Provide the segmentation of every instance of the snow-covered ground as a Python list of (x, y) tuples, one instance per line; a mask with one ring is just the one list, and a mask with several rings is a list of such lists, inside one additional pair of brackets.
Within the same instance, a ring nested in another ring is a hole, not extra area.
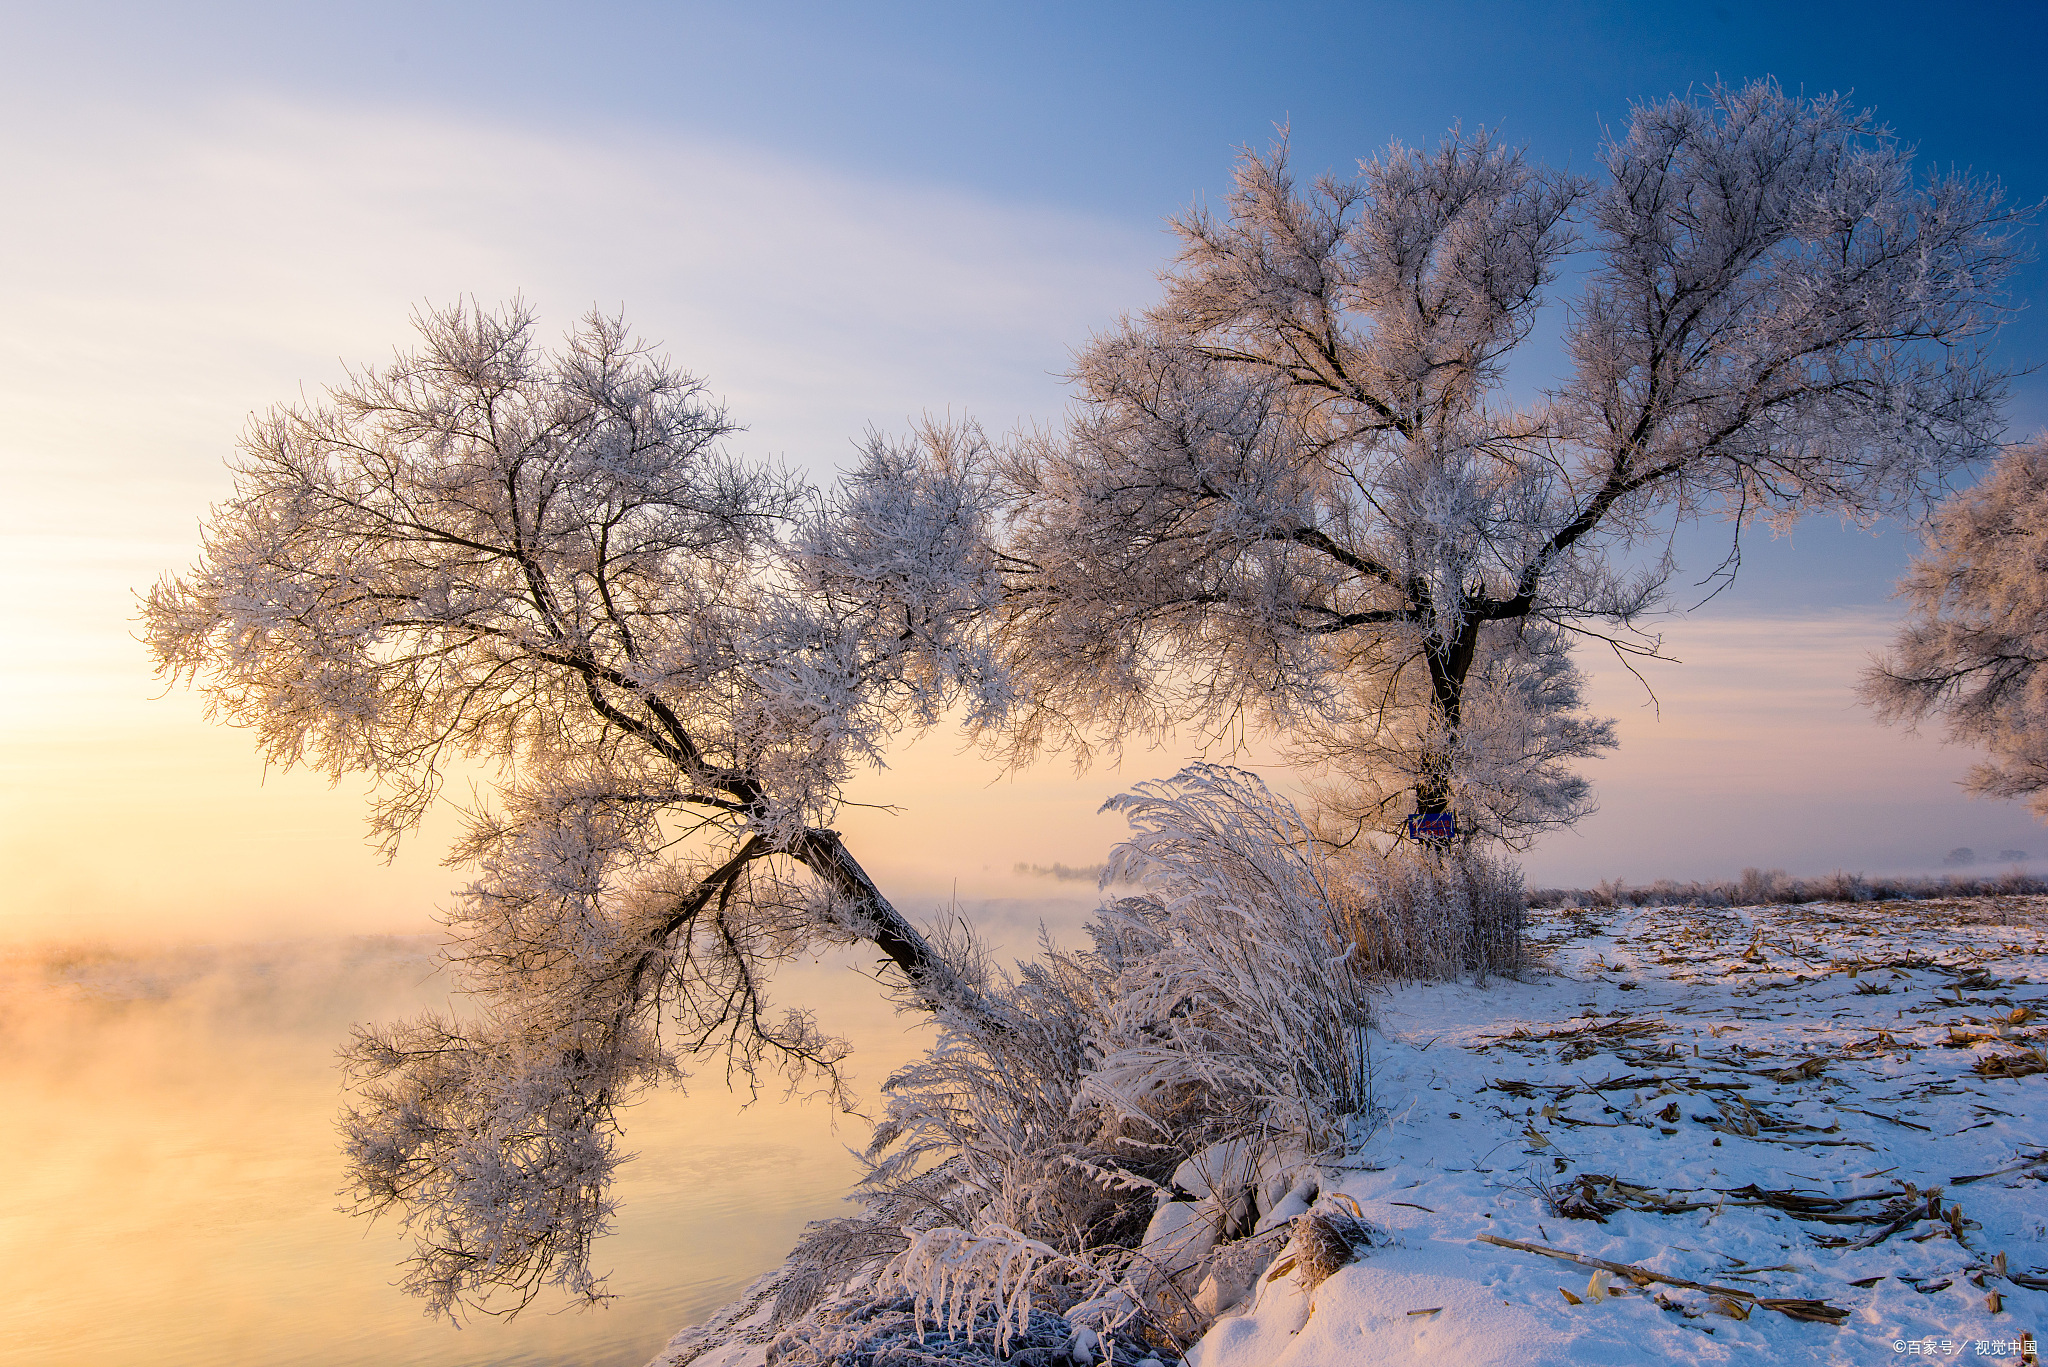
[[(1392, 1118), (1336, 1180), (1367, 1217), (1399, 1237), (1306, 1293), (1291, 1276), (1264, 1282), (1254, 1308), (1218, 1323), (1190, 1356), (1190, 1367), (1331, 1367), (1355, 1363), (1584, 1364), (1674, 1360), (1867, 1364), (1911, 1356), (2019, 1358), (2024, 1334), (2041, 1335), (2048, 1312), (2048, 1071), (2012, 1078), (1995, 1062), (2043, 1048), (2048, 1014), (2048, 898), (1729, 909), (1655, 908), (1557, 914), (1543, 930), (1551, 972), (1524, 982), (1406, 988), (1384, 1004), (1377, 1087)], [(1486, 1236), (1542, 1246), (1764, 1298), (1822, 1302), (1801, 1319), (1705, 1291), (1608, 1276), (1619, 1295), (1589, 1295), (1589, 1266), (1482, 1241)]]
[[(1674, 1360), (1867, 1364), (1912, 1357), (2021, 1359), (2048, 1323), (2048, 956), (2048, 897), (1731, 909), (1655, 908), (1547, 913), (1538, 928), (1545, 966), (1522, 981), (1407, 987), (1382, 1000), (1374, 1050), (1377, 1098), (1388, 1119), (1344, 1165), (1324, 1168), (1323, 1204), (1348, 1196), (1365, 1219), (1396, 1235), (1308, 1291), (1279, 1264), (1190, 1351), (1188, 1367), (1347, 1367), (1355, 1363), (1588, 1364)], [(762, 1347), (730, 1340), (710, 1353), (703, 1334), (658, 1361), (759, 1362)], [(761, 1301), (727, 1312), (736, 1328)]]

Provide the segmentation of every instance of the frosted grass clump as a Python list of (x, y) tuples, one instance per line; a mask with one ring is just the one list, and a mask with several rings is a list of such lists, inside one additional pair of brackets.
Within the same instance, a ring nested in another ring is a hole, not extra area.
[[(890, 1078), (888, 1112), (871, 1148), (866, 1217), (815, 1225), (792, 1262), (791, 1283), (775, 1314), (793, 1343), (822, 1344), (820, 1324), (845, 1322), (847, 1306), (826, 1297), (826, 1267), (850, 1283), (872, 1277), (870, 1298), (910, 1295), (915, 1317), (949, 1334), (988, 1332), (997, 1353), (1045, 1310), (1103, 1342), (1178, 1344), (1215, 1314), (1192, 1297), (1218, 1257), (1242, 1273), (1249, 1235), (1262, 1216), (1286, 1229), (1284, 1202), (1314, 1197), (1313, 1156), (1342, 1141), (1347, 1119), (1371, 1112), (1367, 1045), (1369, 971), (1352, 948), (1329, 868), (1299, 811), (1248, 772), (1200, 764), (1111, 801), (1133, 826), (1105, 875), (1141, 885), (1143, 894), (1106, 903), (1090, 927), (1089, 950), (1055, 951), (994, 982), (966, 948), (952, 954), (992, 1008), (981, 1015), (942, 1015), (947, 1029), (931, 1054)], [(1149, 1233), (1161, 1225), (1201, 1229), (1193, 1241)], [(1262, 1267), (1281, 1246), (1277, 1229), (1251, 1261)]]
[(1401, 843), (1385, 851), (1365, 851), (1345, 859), (1337, 893), (1342, 921), (1352, 937), (1360, 963), (1376, 975), (1420, 979), (1447, 979), (1470, 973), (1482, 982), (1489, 973), (1516, 974), (1523, 965), (1527, 898), (1519, 869), (1465, 841), (1439, 847)]
[(1146, 892), (1103, 907), (1098, 936), (1113, 952), (1112, 998), (1097, 1040), (1099, 1059), (1082, 1083), (1088, 1094), (1123, 1115), (1146, 1116), (1165, 1097), (1200, 1094), (1207, 1140), (1238, 1133), (1298, 1137), (1313, 1151), (1330, 1141), (1333, 1126), (1366, 1106), (1367, 975), (1353, 957), (1333, 895), (1333, 875), (1300, 813), (1249, 772), (1205, 763), (1182, 770), (1171, 782), (1146, 784), (1105, 804), (1131, 821), (1132, 836), (1112, 852), (1106, 878), (1138, 883)]

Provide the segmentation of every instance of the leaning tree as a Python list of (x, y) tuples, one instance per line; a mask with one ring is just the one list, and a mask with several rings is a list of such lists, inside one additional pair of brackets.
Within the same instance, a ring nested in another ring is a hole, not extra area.
[(144, 622), (162, 674), (200, 684), (221, 720), (250, 727), (270, 760), (374, 777), (373, 830), (388, 849), (420, 821), (457, 765), (485, 788), (450, 859), (477, 871), (452, 910), (452, 961), (474, 1012), (361, 1032), (349, 1052), (358, 1098), (343, 1124), (357, 1210), (399, 1212), (416, 1238), (407, 1284), (440, 1313), (500, 1290), (524, 1302), (548, 1283), (596, 1298), (589, 1245), (608, 1223), (618, 1106), (678, 1071), (678, 1055), (720, 1048), (749, 1077), (765, 1066), (835, 1084), (842, 1048), (802, 1009), (770, 1015), (763, 980), (775, 964), (819, 943), (871, 943), (915, 1002), (972, 1016), (993, 1009), (882, 895), (828, 823), (847, 777), (896, 731), (958, 705), (987, 717), (1005, 703), (1001, 670), (959, 627), (993, 601), (970, 482), (945, 480), (950, 451), (926, 451), (920, 465), (879, 441), (830, 497), (720, 449), (732, 427), (698, 382), (634, 342), (618, 322), (592, 315), (557, 353), (537, 346), (528, 309), (457, 307), (419, 317), (422, 346), (352, 375), (323, 404), (275, 409), (245, 433), (232, 498), (212, 511), (199, 564), (148, 594)]
[[(1960, 174), (1919, 175), (1908, 147), (1838, 98), (1795, 99), (1768, 82), (1638, 107), (1590, 181), (1542, 169), (1484, 136), (1452, 136), (1432, 152), (1394, 147), (1349, 182), (1324, 177), (1304, 192), (1289, 175), (1286, 147), (1242, 159), (1226, 212), (1178, 219), (1182, 249), (1159, 305), (1094, 340), (1078, 357), (1079, 405), (1070, 423), (1015, 445), (995, 465), (1002, 510), (1003, 635), (1019, 698), (999, 737), (1017, 757), (1185, 723), (1265, 720), (1300, 739), (1307, 754), (1357, 778), (1349, 815), (1386, 829), (1409, 805), (1511, 841), (1576, 818), (1588, 804), (1568, 762), (1613, 742), (1604, 725), (1584, 716), (1567, 644), (1581, 634), (1627, 643), (1673, 571), (1659, 545), (1680, 522), (1721, 517), (1733, 526), (1823, 512), (1864, 519), (1919, 506), (1957, 466), (1995, 450), (2003, 379), (1982, 352), (2018, 251), (1998, 187)], [(1543, 291), (1569, 269), (1576, 291), (1556, 330), (1569, 366), (1540, 397), (1517, 403), (1509, 363), (1538, 333)]]
[(2030, 797), (2034, 812), (2048, 821), (2048, 435), (2006, 450), (1978, 487), (1959, 493), (1939, 508), (1927, 527), (1927, 548), (1899, 583), (1910, 612), (1890, 655), (1875, 662), (1863, 677), (1861, 696), (1887, 721), (1915, 724), (1932, 716), (1942, 718), (1952, 739), (1986, 749), (1992, 758), (1973, 767), (1963, 784), (1973, 795), (2006, 798)]

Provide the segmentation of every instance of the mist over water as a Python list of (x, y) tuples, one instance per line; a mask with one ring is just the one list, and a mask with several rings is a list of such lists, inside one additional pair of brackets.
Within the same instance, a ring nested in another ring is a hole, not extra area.
[[(700, 1061), (687, 1095), (665, 1092), (628, 1111), (617, 1221), (595, 1258), (617, 1298), (604, 1311), (566, 1311), (546, 1296), (510, 1322), (478, 1317), (460, 1331), (420, 1315), (419, 1303), (393, 1288), (406, 1247), (395, 1223), (372, 1225), (336, 1211), (343, 1168), (333, 1122), (343, 1099), (334, 1053), (351, 1024), (451, 1005), (430, 935), (180, 948), (111, 944), (0, 951), (0, 1166), (11, 1186), (0, 1212), (0, 1264), (8, 1268), (8, 1295), (0, 1301), (0, 1364), (190, 1364), (577, 1365), (639, 1367), (679, 1328), (698, 1319), (782, 1258), (806, 1222), (836, 1214), (860, 1167), (846, 1149), (866, 1142), (867, 1125), (812, 1104), (784, 1103), (774, 1091), (744, 1110), (715, 1062)], [(776, 1002), (815, 1006), (824, 1025), (853, 1039), (859, 1091), (871, 1104), (886, 1073), (922, 1046), (925, 1035), (845, 962), (786, 970), (773, 991)]]

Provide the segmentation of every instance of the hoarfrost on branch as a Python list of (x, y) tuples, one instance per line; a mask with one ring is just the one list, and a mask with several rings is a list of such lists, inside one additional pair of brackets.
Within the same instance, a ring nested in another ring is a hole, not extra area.
[[(1899, 584), (1910, 611), (1889, 656), (1874, 663), (1863, 679), (1862, 696), (1887, 721), (1914, 723), (1938, 715), (1954, 740), (1986, 748), (1992, 758), (1973, 767), (1964, 784), (1970, 793), (1989, 797), (2031, 797), (2034, 811), (2048, 821), (2048, 436), (2007, 449), (1979, 486), (1956, 495), (1939, 509), (1928, 526), (1926, 550)], [(1950, 863), (1968, 863), (1973, 856), (1967, 849), (1952, 852)]]
[[(1076, 360), (1080, 405), (1067, 425), (1013, 444), (992, 465), (1001, 504), (1004, 637), (1019, 702), (993, 739), (1013, 756), (1096, 747), (1186, 723), (1269, 722), (1333, 776), (1324, 811), (1338, 829), (1394, 830), (1407, 810), (1458, 813), (1461, 829), (1517, 844), (1589, 811), (1589, 788), (1569, 765), (1614, 743), (1608, 724), (1586, 716), (1568, 646), (1576, 634), (1652, 651), (1642, 627), (1674, 569), (1656, 547), (1680, 522), (1728, 519), (1733, 573), (1742, 526), (1824, 512), (1862, 519), (1920, 508), (1958, 466), (1995, 451), (2004, 378), (1982, 353), (2019, 250), (1998, 187), (1960, 174), (1918, 174), (1909, 148), (1838, 97), (1796, 98), (1765, 82), (1637, 107), (1590, 180), (1540, 168), (1482, 132), (1418, 151), (1396, 145), (1352, 179), (1296, 184), (1285, 143), (1242, 159), (1227, 207), (1178, 219), (1182, 249), (1159, 305), (1094, 339)], [(1587, 266), (1562, 330), (1570, 367), (1537, 403), (1510, 401), (1506, 367), (1535, 330), (1544, 292), (1574, 249)]]
[(371, 830), (388, 852), (427, 813), (454, 765), (481, 762), (493, 777), (448, 859), (477, 873), (452, 908), (452, 958), (475, 1013), (361, 1031), (348, 1054), (357, 1096), (344, 1124), (356, 1209), (399, 1212), (416, 1237), (408, 1285), (439, 1312), (499, 1287), (523, 1302), (549, 1283), (596, 1298), (588, 1251), (609, 1220), (616, 1108), (653, 1083), (680, 1077), (679, 1055), (717, 1049), (750, 1081), (765, 1067), (836, 1093), (842, 1046), (801, 1009), (772, 1013), (763, 986), (773, 965), (819, 943), (871, 942), (922, 1006), (974, 1014), (980, 997), (881, 894), (829, 824), (847, 777), (901, 726), (926, 724), (953, 705), (986, 720), (1006, 704), (1005, 674), (970, 625), (997, 592), (959, 454), (871, 441), (861, 463), (831, 495), (721, 448), (733, 428), (700, 383), (632, 339), (618, 320), (591, 315), (556, 352), (538, 346), (527, 308), (492, 313), (467, 304), (419, 316), (420, 348), (351, 375), (322, 403), (280, 408), (254, 421), (243, 440), (232, 498), (212, 512), (199, 564), (148, 595), (144, 624), (163, 675), (200, 684), (218, 718), (250, 729), (271, 761), (375, 778)]

